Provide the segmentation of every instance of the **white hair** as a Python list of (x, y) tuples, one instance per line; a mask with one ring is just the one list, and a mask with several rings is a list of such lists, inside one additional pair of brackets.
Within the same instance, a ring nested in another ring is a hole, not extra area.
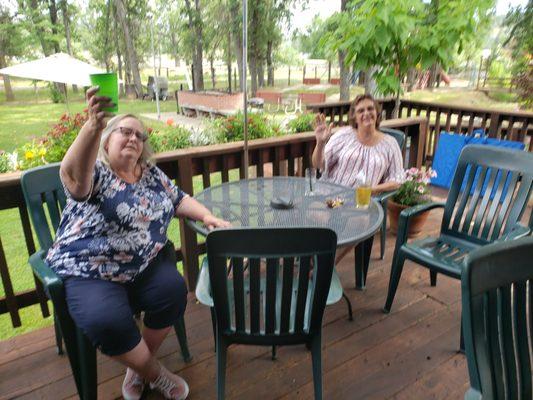
[[(110, 167), (109, 158), (106, 148), (107, 143), (112, 132), (116, 130), (120, 121), (121, 121), (127, 118), (131, 118), (137, 120), (140, 124), (144, 132), (146, 133), (146, 128), (142, 121), (136, 116), (132, 114), (121, 114), (110, 119), (107, 124), (102, 133), (100, 143), (97, 159), (98, 159), (106, 165)], [(152, 165), (153, 150), (147, 139), (143, 144), (143, 149), (138, 161), (141, 166), (145, 166)]]

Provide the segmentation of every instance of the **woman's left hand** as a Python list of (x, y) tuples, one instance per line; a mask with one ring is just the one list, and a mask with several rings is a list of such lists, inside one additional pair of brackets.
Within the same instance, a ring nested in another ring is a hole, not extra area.
[(226, 228), (231, 227), (231, 223), (222, 219), (218, 218), (211, 214), (209, 214), (204, 217), (202, 222), (203, 222), (206, 227), (210, 230), (212, 230), (216, 228)]

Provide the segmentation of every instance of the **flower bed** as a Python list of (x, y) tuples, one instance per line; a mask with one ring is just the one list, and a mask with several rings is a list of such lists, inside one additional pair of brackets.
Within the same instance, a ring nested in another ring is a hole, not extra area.
[[(56, 124), (41, 139), (26, 143), (11, 153), (7, 153), (0, 150), (0, 173), (23, 170), (50, 163), (61, 161), (88, 117), (86, 112), (72, 116), (64, 114)], [(147, 127), (149, 142), (156, 153), (190, 147), (243, 140), (244, 126), (244, 119), (242, 113), (236, 115), (213, 120), (210, 127), (203, 131), (198, 130), (192, 131), (180, 126), (173, 126), (173, 121), (168, 120), (166, 124), (155, 129)], [(282, 135), (284, 133), (277, 123), (263, 114), (248, 114), (248, 139), (255, 139)], [(299, 120), (288, 129), (292, 132), (304, 132), (308, 124)]]

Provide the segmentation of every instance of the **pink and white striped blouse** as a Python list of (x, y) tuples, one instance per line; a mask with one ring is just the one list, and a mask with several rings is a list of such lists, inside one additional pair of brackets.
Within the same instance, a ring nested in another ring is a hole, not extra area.
[(366, 179), (373, 186), (395, 179), (403, 170), (402, 154), (397, 142), (392, 136), (384, 134), (381, 140), (374, 146), (363, 145), (359, 140), (354, 129), (349, 126), (341, 129), (332, 136), (326, 145), (324, 150), (325, 168), (321, 179), (350, 187), (355, 187), (357, 175), (362, 171), (365, 175)]

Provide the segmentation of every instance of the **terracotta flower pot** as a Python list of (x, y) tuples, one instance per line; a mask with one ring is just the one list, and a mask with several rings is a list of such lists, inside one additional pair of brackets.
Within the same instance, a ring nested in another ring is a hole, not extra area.
[[(409, 208), (409, 206), (398, 204), (390, 199), (387, 201), (387, 205), (389, 220), (391, 234), (392, 233), (396, 235), (398, 230), (398, 223), (400, 214), (404, 209)], [(429, 215), (429, 210), (411, 218), (410, 221), (408, 231), (408, 237), (411, 238), (416, 237), (420, 235), (423, 229), (423, 225), (424, 225)]]

